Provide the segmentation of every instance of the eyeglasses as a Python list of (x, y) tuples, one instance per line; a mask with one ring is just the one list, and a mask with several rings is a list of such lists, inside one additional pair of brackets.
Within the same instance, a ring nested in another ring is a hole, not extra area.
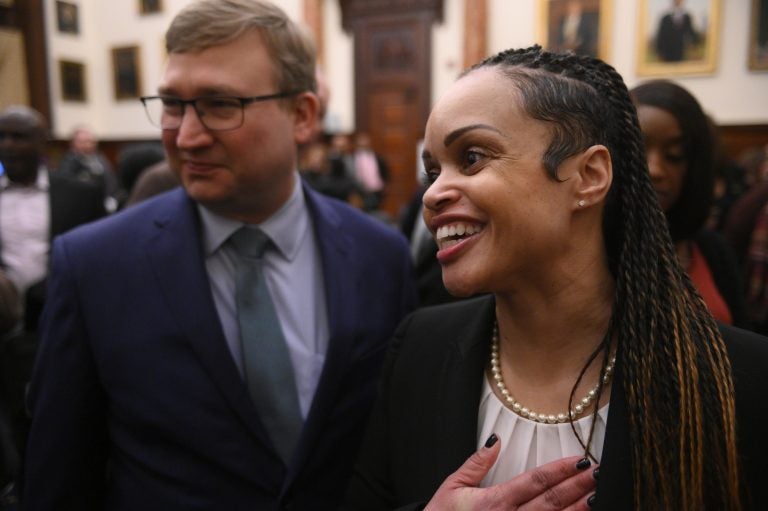
[(298, 94), (301, 91), (291, 91), (273, 94), (248, 97), (218, 96), (198, 97), (185, 100), (180, 98), (165, 96), (146, 96), (140, 98), (150, 122), (154, 125), (164, 130), (174, 130), (180, 128), (187, 105), (192, 105), (201, 123), (208, 129), (214, 131), (234, 130), (242, 126), (244, 119), (244, 107), (252, 103), (284, 98)]

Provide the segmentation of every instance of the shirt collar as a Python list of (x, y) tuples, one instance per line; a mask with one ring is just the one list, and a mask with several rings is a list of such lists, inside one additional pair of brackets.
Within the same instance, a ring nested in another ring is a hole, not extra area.
[(48, 191), (50, 184), (47, 168), (41, 165), (38, 169), (37, 176), (35, 182), (30, 185), (22, 185), (11, 182), (5, 174), (0, 176), (0, 189), (5, 190), (12, 188), (17, 188), (36, 189), (42, 191)]
[[(265, 221), (256, 225), (269, 236), (283, 257), (289, 260), (293, 260), (297, 254), (302, 239), (306, 234), (309, 223), (309, 216), (306, 205), (306, 200), (302, 191), (301, 179), (297, 176), (292, 194), (283, 206)], [(204, 246), (207, 256), (211, 255), (238, 229), (247, 224), (221, 216), (198, 204), (198, 210), (201, 216), (204, 235)]]

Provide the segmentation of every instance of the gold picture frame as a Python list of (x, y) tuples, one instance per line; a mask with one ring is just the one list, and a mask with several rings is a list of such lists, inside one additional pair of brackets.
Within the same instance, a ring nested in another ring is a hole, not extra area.
[(86, 102), (87, 96), (85, 74), (85, 64), (80, 62), (65, 60), (58, 60), (61, 95), (63, 101), (82, 102)]
[(748, 66), (750, 70), (759, 71), (768, 71), (768, 0), (753, 0), (750, 19), (751, 23), (749, 41), (749, 49)]
[(572, 51), (576, 53), (594, 56), (606, 61), (610, 59), (609, 51), (612, 20), (612, 0), (539, 0), (539, 40), (541, 45), (549, 51)]
[[(719, 47), (721, 0), (686, 0), (679, 2), (672, 0), (638, 0), (637, 65), (637, 75), (642, 76), (669, 76), (673, 75), (710, 74), (716, 70)], [(673, 9), (677, 2), (681, 4), (677, 10)]]
[(114, 93), (115, 100), (135, 99), (142, 95), (142, 81), (139, 50), (139, 46), (124, 46), (111, 49), (112, 60)]

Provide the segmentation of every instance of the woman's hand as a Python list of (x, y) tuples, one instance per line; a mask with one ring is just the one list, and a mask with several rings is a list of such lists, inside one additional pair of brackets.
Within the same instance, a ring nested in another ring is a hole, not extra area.
[(446, 479), (426, 506), (425, 511), (489, 511), (496, 510), (519, 511), (584, 511), (589, 510), (596, 486), (596, 481), (587, 459), (576, 457), (563, 458), (528, 471), (504, 483), (486, 488), (477, 487), (493, 465), (500, 451), (500, 445), (496, 436), (492, 435), (481, 449), (476, 452), (455, 472)]

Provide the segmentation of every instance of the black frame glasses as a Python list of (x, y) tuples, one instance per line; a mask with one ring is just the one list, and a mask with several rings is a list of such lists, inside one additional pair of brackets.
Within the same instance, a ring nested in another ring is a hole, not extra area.
[(186, 109), (186, 105), (191, 105), (200, 121), (206, 129), (213, 131), (222, 131), (233, 130), (241, 127), (244, 121), (244, 109), (247, 105), (258, 102), (286, 98), (300, 93), (302, 91), (287, 91), (273, 94), (246, 97), (226, 96), (200, 96), (188, 99), (183, 99), (171, 96), (144, 96), (140, 98), (150, 123), (164, 130), (174, 130), (180, 128)]

